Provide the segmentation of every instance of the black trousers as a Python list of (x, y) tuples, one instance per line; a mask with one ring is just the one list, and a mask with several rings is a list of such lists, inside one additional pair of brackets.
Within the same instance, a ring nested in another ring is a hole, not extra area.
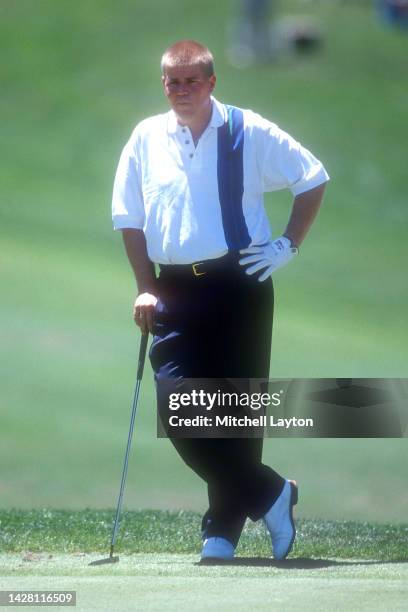
[[(248, 277), (235, 256), (230, 255), (210, 263), (197, 266), (195, 277), (191, 266), (162, 266), (157, 283), (158, 304), (156, 309), (155, 332), (150, 352), (150, 357), (155, 376), (159, 412), (168, 413), (167, 381), (173, 378), (179, 380), (186, 378), (230, 379), (269, 378), (273, 309), (273, 292), (272, 281), (258, 282), (256, 275)], [(284, 479), (272, 469), (262, 463), (262, 438), (177, 438), (170, 438), (184, 462), (207, 483), (209, 507), (203, 518), (203, 535), (224, 537), (236, 546), (247, 516), (256, 521), (264, 515), (279, 495), (284, 485)]]

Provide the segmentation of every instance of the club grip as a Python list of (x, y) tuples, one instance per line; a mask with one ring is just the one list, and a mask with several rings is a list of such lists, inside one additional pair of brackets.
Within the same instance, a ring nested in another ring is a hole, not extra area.
[(147, 332), (146, 334), (142, 334), (140, 343), (138, 363), (137, 372), (137, 380), (141, 380), (143, 375), (144, 366), (146, 354), (148, 339), (149, 335)]

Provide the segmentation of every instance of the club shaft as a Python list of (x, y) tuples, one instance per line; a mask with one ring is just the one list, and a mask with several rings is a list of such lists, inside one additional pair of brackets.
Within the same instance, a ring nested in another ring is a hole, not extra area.
[(138, 364), (136, 385), (134, 394), (130, 425), (129, 430), (125, 456), (122, 474), (120, 489), (117, 506), (115, 519), (112, 534), (110, 550), (110, 556), (112, 557), (118, 531), (123, 500), (124, 491), (128, 468), (128, 464), (132, 440), (135, 419), (143, 371), (145, 359), (148, 338), (148, 334), (144, 334), (141, 339)]

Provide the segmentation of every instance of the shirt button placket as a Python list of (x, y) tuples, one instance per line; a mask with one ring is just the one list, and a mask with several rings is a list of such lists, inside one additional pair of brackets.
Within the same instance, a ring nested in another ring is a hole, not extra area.
[(192, 160), (194, 157), (194, 152), (191, 147), (191, 142), (192, 142), (187, 129), (184, 126), (181, 130), (183, 137), (185, 147), (186, 146), (188, 154), (189, 159)]

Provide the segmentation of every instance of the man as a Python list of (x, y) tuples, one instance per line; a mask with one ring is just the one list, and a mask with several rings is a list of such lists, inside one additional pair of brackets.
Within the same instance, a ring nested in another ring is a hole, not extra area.
[[(122, 153), (115, 180), (113, 199), (113, 220), (115, 229), (121, 230), (127, 254), (136, 277), (138, 292), (134, 307), (134, 318), (143, 333), (154, 333), (150, 357), (155, 376), (159, 413), (164, 413), (168, 404), (167, 382), (198, 378), (227, 383), (227, 379), (269, 378), (273, 302), (271, 274), (294, 258), (317, 213), (328, 177), (322, 165), (313, 155), (275, 125), (250, 111), (222, 104), (212, 96), (216, 81), (211, 52), (197, 41), (178, 41), (167, 49), (162, 58), (162, 84), (171, 108), (170, 112), (145, 119), (137, 126)], [(247, 516), (255, 521), (263, 518), (271, 536), (274, 558), (283, 559), (290, 552), (295, 536), (292, 509), (297, 500), (297, 486), (261, 462), (262, 438), (185, 438), (173, 437), (172, 442), (183, 460), (208, 484), (209, 507), (203, 518), (203, 558), (232, 559)], [(263, 192), (289, 187), (296, 198), (284, 235), (273, 241), (263, 203)], [(160, 265), (160, 275), (156, 280), (153, 263)]]

